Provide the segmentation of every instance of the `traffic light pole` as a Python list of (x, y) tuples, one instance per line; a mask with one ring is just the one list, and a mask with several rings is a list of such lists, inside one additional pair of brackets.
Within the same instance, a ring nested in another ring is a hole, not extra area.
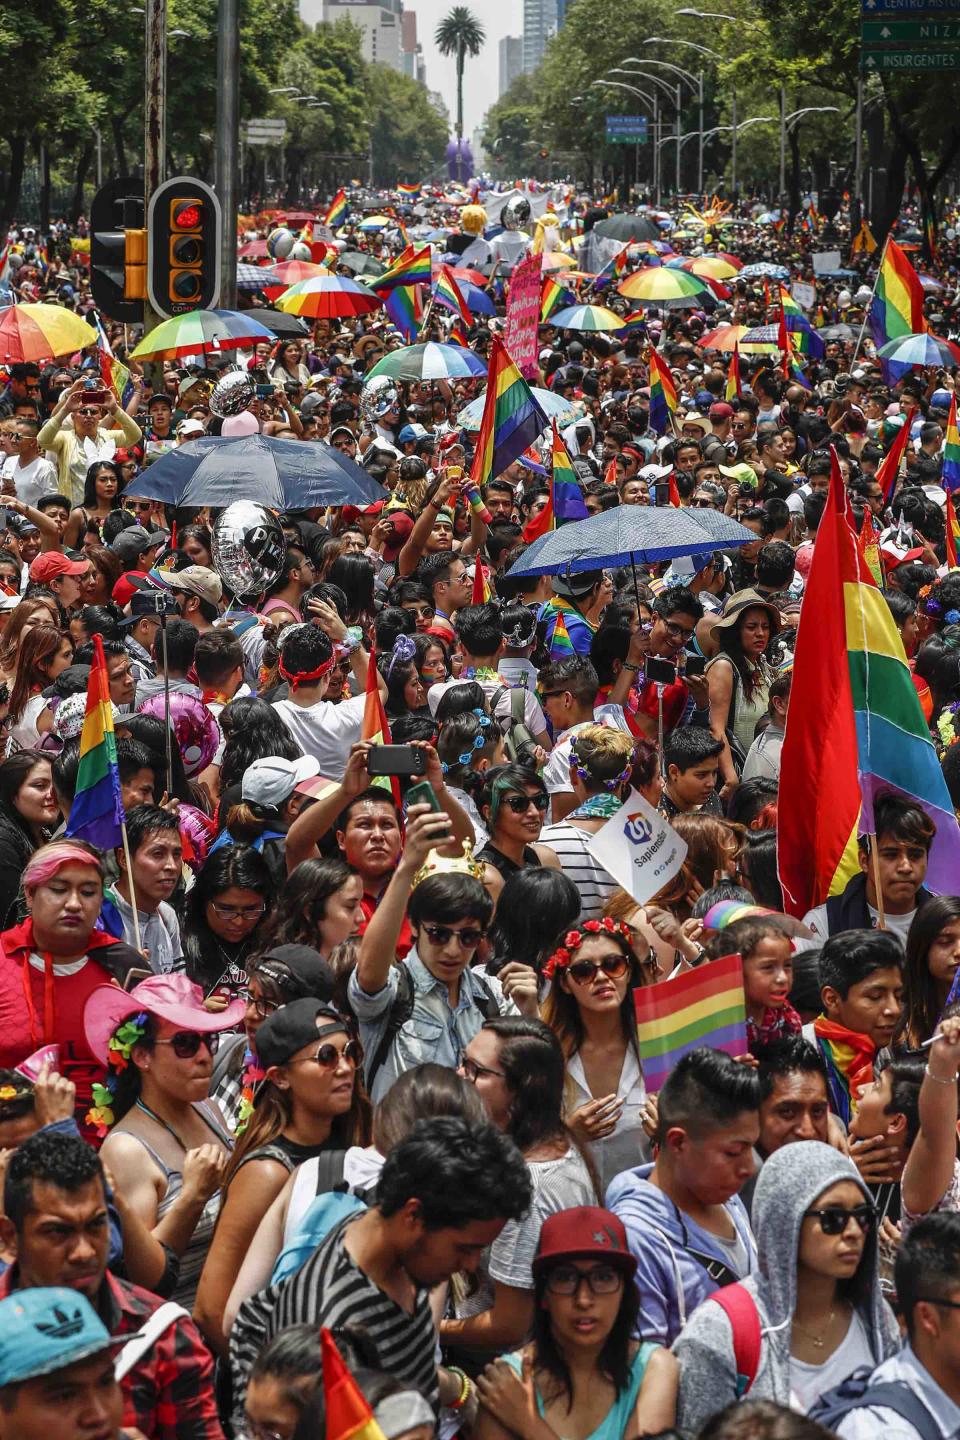
[[(144, 0), (145, 15), (144, 172), (144, 205), (148, 208), (153, 194), (164, 181), (166, 158), (166, 70), (167, 48), (167, 0)], [(148, 333), (160, 323), (162, 318), (147, 301), (144, 305), (144, 334)], [(162, 365), (153, 380), (162, 387)]]
[(221, 287), (219, 301), (220, 308), (236, 310), (238, 176), (239, 164), (239, 120), (238, 116), (239, 44), (238, 0), (219, 0), (218, 27), (218, 72), (217, 123), (215, 187), (222, 211)]

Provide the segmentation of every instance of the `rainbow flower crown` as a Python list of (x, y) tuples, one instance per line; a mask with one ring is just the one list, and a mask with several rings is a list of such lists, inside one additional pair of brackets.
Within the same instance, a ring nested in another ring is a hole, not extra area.
[(108, 1066), (104, 1084), (96, 1083), (92, 1086), (93, 1105), (86, 1115), (86, 1123), (94, 1127), (99, 1138), (103, 1139), (115, 1121), (113, 1107), (121, 1073), (129, 1066), (132, 1049), (144, 1038), (148, 1021), (148, 1012), (143, 1011), (123, 1022), (112, 1035), (108, 1045)]

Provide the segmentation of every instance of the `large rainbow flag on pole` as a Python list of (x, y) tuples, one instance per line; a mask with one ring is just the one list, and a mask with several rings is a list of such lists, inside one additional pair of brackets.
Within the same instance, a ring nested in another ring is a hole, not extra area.
[(410, 244), (392, 264), (376, 280), (374, 288), (379, 292), (396, 288), (421, 285), (430, 286), (432, 278), (431, 248), (427, 246), (418, 251)]
[(829, 499), (818, 531), (796, 646), (790, 706), (782, 754), (778, 835), (778, 868), (787, 911), (797, 917), (841, 891), (857, 869), (857, 834), (874, 832), (873, 807), (878, 794), (892, 792), (919, 804), (936, 824), (925, 884), (936, 893), (954, 893), (960, 856), (960, 831), (896, 625), (860, 551), (834, 450)]
[(387, 1440), (356, 1380), (346, 1365), (328, 1328), (321, 1327), (320, 1332), (326, 1440)]
[(941, 482), (948, 495), (960, 487), (960, 436), (957, 424), (957, 405), (956, 394), (952, 393), (943, 452)]
[(649, 373), (650, 395), (649, 420), (650, 425), (659, 435), (663, 435), (670, 429), (673, 415), (677, 407), (678, 397), (675, 383), (668, 367), (655, 350), (651, 350), (649, 358)]
[(892, 239), (888, 239), (885, 247), (869, 315), (870, 329), (877, 348), (893, 340), (909, 334), (922, 333), (927, 329), (923, 311), (924, 292), (918, 275), (904, 252)]
[(433, 288), (433, 296), (435, 303), (447, 309), (460, 318), (468, 329), (473, 325), (473, 319), (458, 285), (448, 266), (442, 265)]
[(549, 422), (499, 336), (494, 336), (491, 343), (483, 414), (471, 470), (471, 478), (478, 489), (501, 474), (548, 428)]
[(93, 635), (94, 654), (89, 677), (85, 717), (80, 739), (80, 752), (76, 791), (65, 829), (68, 836), (82, 839), (102, 850), (114, 849), (123, 843), (124, 815), (107, 666), (101, 637), (97, 634)]
[(588, 518), (588, 513), (577, 477), (568, 453), (554, 422), (552, 429), (552, 475), (550, 485), (550, 497), (544, 509), (523, 527), (522, 538), (527, 543), (567, 522)]
[(738, 954), (718, 959), (679, 976), (634, 991), (638, 1045), (644, 1082), (648, 1094), (659, 1090), (684, 1054), (701, 1045), (720, 1050), (734, 1056), (746, 1054), (747, 1045), (746, 1018), (742, 960)]

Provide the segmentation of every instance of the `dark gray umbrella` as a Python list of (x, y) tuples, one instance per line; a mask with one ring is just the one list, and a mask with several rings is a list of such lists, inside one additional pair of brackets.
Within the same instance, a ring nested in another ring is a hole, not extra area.
[(594, 228), (597, 235), (625, 242), (654, 241), (664, 238), (656, 223), (645, 216), (625, 214), (617, 214), (601, 221)]
[(303, 338), (310, 335), (310, 328), (300, 317), (264, 307), (254, 307), (243, 311), (243, 315), (252, 317), (279, 338)]
[(356, 277), (366, 275), (377, 276), (383, 273), (385, 266), (373, 257), (357, 251), (345, 251), (338, 257), (336, 263), (340, 268), (348, 270)]
[(819, 328), (816, 332), (823, 340), (829, 342), (849, 343), (855, 340), (855, 332), (852, 327), (844, 323), (838, 323)]
[(276, 439), (258, 434), (233, 438), (209, 436), (177, 446), (145, 469), (123, 492), (177, 506), (224, 506), (241, 499), (252, 501), (273, 510), (296, 510), (322, 506), (352, 504), (364, 506), (385, 498), (388, 493), (351, 459), (327, 444)]

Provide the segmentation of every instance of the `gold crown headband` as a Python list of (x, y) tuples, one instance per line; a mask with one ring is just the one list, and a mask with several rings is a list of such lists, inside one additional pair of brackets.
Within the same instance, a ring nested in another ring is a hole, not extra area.
[(459, 857), (442, 856), (434, 849), (429, 852), (423, 864), (415, 874), (412, 887), (413, 890), (424, 880), (431, 876), (439, 874), (458, 873), (469, 875), (482, 883), (485, 877), (484, 863), (475, 858), (471, 841), (467, 838), (463, 842), (463, 854)]

